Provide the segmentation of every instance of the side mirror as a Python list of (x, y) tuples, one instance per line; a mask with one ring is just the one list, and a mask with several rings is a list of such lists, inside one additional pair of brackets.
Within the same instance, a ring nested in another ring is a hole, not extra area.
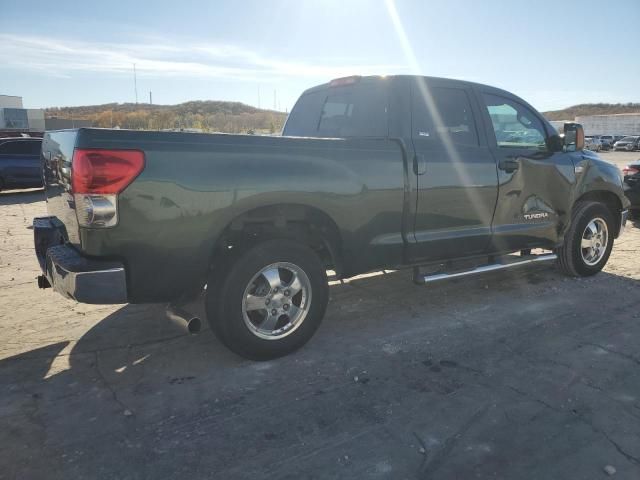
[(578, 151), (584, 149), (585, 142), (584, 131), (582, 125), (577, 123), (564, 123), (564, 151)]
[(564, 142), (563, 137), (559, 134), (555, 134), (547, 137), (547, 148), (552, 152), (559, 152), (564, 151)]

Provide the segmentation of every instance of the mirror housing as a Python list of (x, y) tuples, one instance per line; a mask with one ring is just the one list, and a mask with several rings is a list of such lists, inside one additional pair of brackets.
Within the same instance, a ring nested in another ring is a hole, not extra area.
[(555, 134), (547, 137), (547, 147), (550, 152), (560, 152), (564, 151), (564, 142), (563, 137), (559, 134)]
[(576, 151), (583, 150), (585, 145), (585, 140), (584, 131), (582, 125), (577, 123), (564, 123), (564, 151)]

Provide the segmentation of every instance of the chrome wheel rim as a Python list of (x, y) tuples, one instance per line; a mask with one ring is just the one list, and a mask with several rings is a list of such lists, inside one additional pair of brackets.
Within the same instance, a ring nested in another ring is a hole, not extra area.
[(253, 277), (245, 289), (242, 302), (242, 312), (244, 321), (249, 330), (255, 335), (263, 339), (272, 340), (277, 340), (291, 334), (304, 322), (309, 310), (311, 299), (311, 285), (308, 277), (304, 271), (295, 264), (284, 262), (278, 262), (266, 266)]
[(583, 261), (589, 266), (595, 266), (604, 257), (608, 244), (608, 230), (606, 222), (601, 218), (595, 218), (587, 225), (583, 233), (581, 241), (581, 253)]

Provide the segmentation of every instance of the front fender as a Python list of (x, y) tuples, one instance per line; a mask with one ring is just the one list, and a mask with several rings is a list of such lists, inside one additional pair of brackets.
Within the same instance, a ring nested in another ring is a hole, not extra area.
[(584, 151), (575, 165), (577, 181), (576, 187), (575, 198), (577, 200), (587, 194), (594, 192), (608, 192), (616, 196), (619, 201), (621, 206), (621, 210), (629, 208), (629, 200), (624, 196), (623, 182), (623, 178), (621, 173), (617, 166), (602, 159), (594, 152), (588, 151)]

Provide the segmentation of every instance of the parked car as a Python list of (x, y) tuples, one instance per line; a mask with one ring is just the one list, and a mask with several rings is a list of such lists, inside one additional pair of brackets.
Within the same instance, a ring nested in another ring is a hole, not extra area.
[(586, 149), (598, 152), (602, 149), (602, 145), (599, 139), (595, 137), (585, 137), (585, 147)]
[(601, 136), (597, 138), (599, 138), (601, 145), (601, 150), (604, 151), (608, 151), (612, 149), (613, 139), (612, 141), (612, 136)]
[(601, 142), (607, 142), (611, 147), (615, 141), (613, 135), (600, 135), (602, 136), (599, 136)]
[(640, 214), (640, 159), (626, 166), (623, 170), (624, 180), (624, 191), (626, 196), (630, 202), (630, 209), (637, 218)]
[(626, 136), (621, 139), (614, 144), (614, 150), (619, 151), (617, 150), (633, 151), (640, 148), (640, 136)]
[[(44, 171), (48, 216), (34, 219), (35, 250), (43, 272), (37, 281), (43, 289), (51, 286), (66, 298), (90, 304), (169, 302), (168, 316), (191, 326), (194, 322), (183, 303), (204, 294), (208, 322), (224, 344), (243, 357), (260, 360), (286, 355), (306, 343), (320, 325), (329, 297), (327, 270), (340, 279), (375, 270), (412, 267), (418, 284), (557, 259), (559, 269), (572, 276), (592, 276), (602, 269), (626, 220), (628, 206), (619, 169), (583, 148), (584, 134), (581, 125), (567, 124), (562, 138), (543, 116), (523, 100), (504, 90), (464, 81), (407, 76), (341, 78), (305, 91), (292, 109), (280, 137), (92, 129), (47, 132), (43, 143)], [(531, 255), (532, 248), (548, 249), (549, 253)]]
[(42, 181), (42, 173), (40, 155), (42, 139), (36, 138), (0, 138), (0, 190), (5, 189), (34, 188), (43, 186)]

